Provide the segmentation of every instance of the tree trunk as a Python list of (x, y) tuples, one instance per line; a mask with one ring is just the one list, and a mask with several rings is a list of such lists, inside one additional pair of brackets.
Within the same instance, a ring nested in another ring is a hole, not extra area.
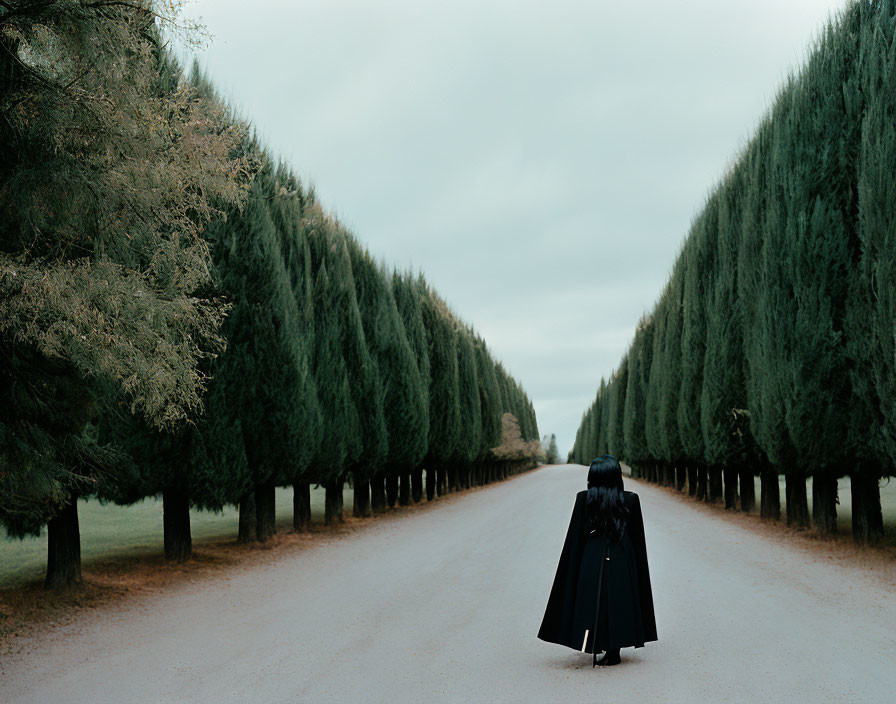
[(352, 515), (355, 517), (366, 517), (370, 515), (370, 480), (361, 477), (359, 472), (353, 472), (353, 508)]
[(755, 508), (755, 484), (753, 470), (742, 468), (740, 471), (740, 482), (741, 510), (745, 512), (752, 512)]
[(812, 484), (813, 502), (812, 519), (818, 533), (823, 536), (833, 535), (837, 530), (837, 517), (836, 506), (838, 502), (838, 478), (827, 472), (819, 471), (813, 475)]
[(57, 590), (80, 586), (82, 581), (79, 525), (76, 497), (72, 497), (56, 516), (47, 523), (48, 553), (45, 588)]
[(724, 481), (724, 498), (726, 510), (734, 510), (736, 507), (737, 493), (738, 473), (736, 469), (726, 466), (723, 471)]
[(795, 470), (785, 474), (785, 490), (787, 525), (799, 528), (806, 528), (810, 526), (805, 476), (802, 471)]
[(864, 545), (873, 544), (879, 541), (883, 534), (883, 525), (879, 486), (880, 469), (873, 465), (867, 464), (858, 468), (850, 475), (852, 507), (852, 528), (853, 538), (856, 543)]
[(468, 490), (473, 486), (472, 479), (473, 467), (469, 464), (465, 469), (463, 477), (463, 488)]
[(343, 491), (343, 481), (335, 481), (325, 484), (325, 525), (330, 525), (338, 521), (343, 522), (341, 498)]
[(371, 492), (371, 506), (373, 514), (380, 514), (386, 511), (386, 497), (384, 476), (380, 475), (376, 475), (370, 482)]
[(255, 499), (253, 493), (249, 492), (241, 498), (239, 505), (239, 515), (238, 542), (244, 543), (254, 541), (255, 537), (256, 510), (255, 505)]
[(696, 498), (701, 501), (708, 500), (708, 469), (702, 466), (697, 468), (697, 485)]
[(406, 506), (410, 504), (411, 498), (411, 473), (403, 471), (399, 476), (398, 502), (399, 506)]
[(192, 548), (189, 506), (189, 499), (185, 493), (177, 489), (170, 488), (163, 490), (163, 532), (164, 552), (166, 560), (181, 562), (187, 560), (191, 556)]
[(344, 486), (345, 480), (343, 476), (338, 483), (338, 490), (336, 494), (337, 518), (340, 523), (344, 523)]
[(447, 493), (454, 492), (458, 490), (458, 470), (456, 466), (449, 468), (446, 474), (447, 489)]
[(255, 488), (256, 520), (256, 537), (259, 542), (266, 542), (276, 533), (275, 492), (275, 487), (273, 483), (257, 484)]
[(411, 497), (413, 502), (417, 503), (421, 501), (423, 497), (424, 488), (423, 477), (423, 467), (419, 467), (411, 472)]
[(778, 472), (771, 467), (760, 470), (760, 477), (761, 485), (760, 514), (762, 518), (776, 521), (780, 520), (780, 490)]
[(689, 496), (696, 496), (697, 492), (697, 473), (698, 471), (696, 466), (689, 466), (687, 469), (688, 493)]
[(716, 466), (710, 468), (708, 471), (708, 489), (707, 500), (714, 503), (723, 498), (723, 491), (722, 468)]
[(399, 478), (398, 474), (394, 472), (390, 472), (385, 478), (386, 504), (387, 502), (389, 508), (393, 508), (396, 504), (398, 496), (399, 486)]
[(436, 491), (436, 471), (431, 465), (426, 468), (426, 475), (425, 479), (426, 487), (426, 496), (428, 501), (434, 500)]
[(306, 532), (310, 530), (311, 520), (310, 483), (296, 480), (293, 484), (294, 495), (293, 496), (293, 527), (295, 532)]
[(687, 470), (685, 466), (680, 466), (675, 468), (676, 478), (676, 487), (677, 491), (681, 492), (686, 484), (687, 476)]

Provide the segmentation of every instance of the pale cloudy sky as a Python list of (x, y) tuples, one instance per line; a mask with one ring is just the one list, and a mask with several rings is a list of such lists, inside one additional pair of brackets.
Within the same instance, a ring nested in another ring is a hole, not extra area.
[(220, 89), (253, 123), (274, 153), (285, 159), (371, 251), (388, 263), (422, 270), (460, 315), (483, 334), (493, 352), (524, 385), (535, 404), (541, 433), (556, 433), (563, 455), (571, 446), (582, 412), (625, 352), (639, 318), (658, 297), (689, 224), (710, 189), (750, 135), (789, 70), (799, 66), (815, 34), (843, 0), (500, 1), (194, 0), (186, 11), (204, 21), (213, 39), (199, 56)]

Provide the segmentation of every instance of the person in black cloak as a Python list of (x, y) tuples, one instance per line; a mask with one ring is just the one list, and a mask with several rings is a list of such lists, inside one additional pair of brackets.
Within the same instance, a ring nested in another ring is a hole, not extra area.
[[(592, 654), (592, 665), (610, 666), (620, 663), (620, 648), (629, 646), (643, 647), (645, 643), (658, 640), (646, 552), (645, 536), (639, 499), (636, 493), (623, 490), (621, 467), (615, 457), (604, 455), (593, 460), (588, 471), (587, 489), (577, 493), (568, 530), (538, 638)], [(598, 651), (606, 653), (597, 660)]]

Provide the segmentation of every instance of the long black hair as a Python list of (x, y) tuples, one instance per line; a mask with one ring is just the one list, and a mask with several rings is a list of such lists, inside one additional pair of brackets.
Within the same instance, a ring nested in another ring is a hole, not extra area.
[(586, 506), (591, 528), (599, 534), (608, 536), (612, 540), (619, 541), (624, 533), (628, 511), (623, 502), (623, 483), (620, 463), (611, 455), (602, 455), (592, 461), (588, 471)]

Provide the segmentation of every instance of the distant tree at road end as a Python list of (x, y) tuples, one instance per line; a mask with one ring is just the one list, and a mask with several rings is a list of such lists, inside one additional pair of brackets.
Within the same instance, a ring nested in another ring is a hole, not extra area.
[(556, 439), (556, 435), (552, 433), (550, 436), (546, 435), (541, 439), (541, 445), (545, 456), (544, 461), (547, 464), (551, 465), (560, 463), (560, 457)]
[(524, 440), (521, 432), (519, 419), (511, 413), (504, 413), (502, 417), (502, 441), (499, 446), (492, 448), (491, 454), (500, 462), (519, 464), (536, 464), (544, 458), (544, 454), (538, 439), (528, 441)]

